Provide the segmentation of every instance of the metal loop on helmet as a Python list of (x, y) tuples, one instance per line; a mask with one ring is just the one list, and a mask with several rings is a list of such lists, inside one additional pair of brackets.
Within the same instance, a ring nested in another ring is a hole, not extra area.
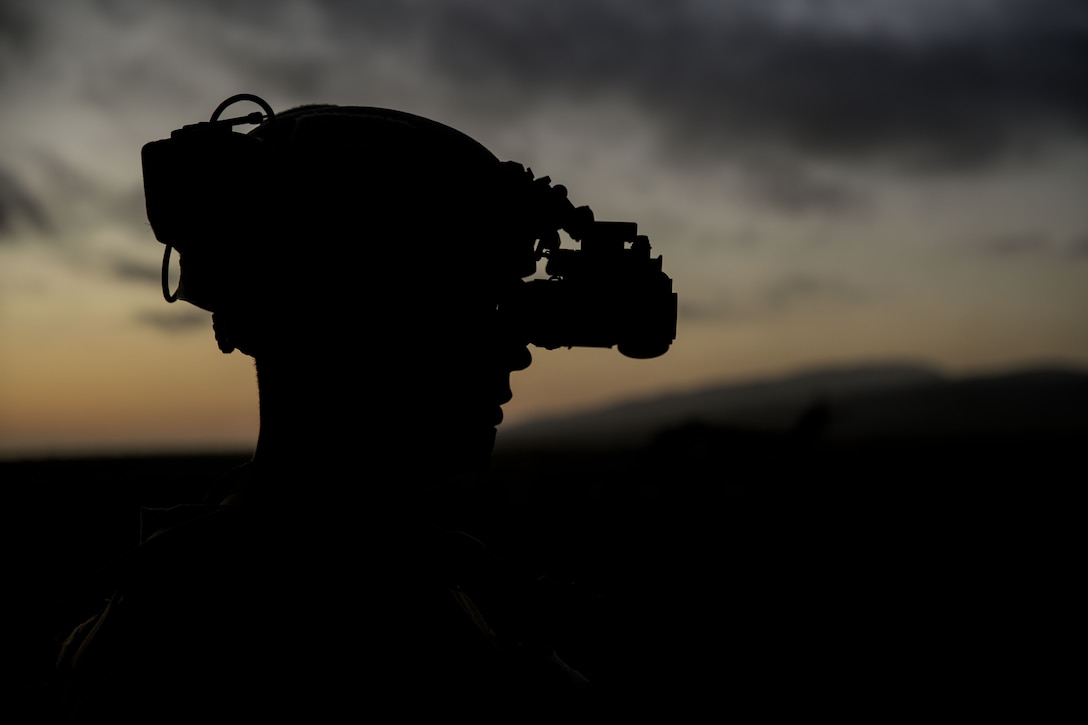
[(169, 265), (172, 248), (171, 244), (166, 244), (165, 249), (162, 266), (161, 279), (163, 296), (168, 303), (174, 303), (178, 298), (178, 292), (180, 292), (180, 279), (178, 289), (171, 293), (169, 289)]

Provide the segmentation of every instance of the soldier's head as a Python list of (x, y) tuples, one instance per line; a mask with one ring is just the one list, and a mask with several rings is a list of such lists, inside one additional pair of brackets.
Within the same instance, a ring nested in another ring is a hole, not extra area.
[(145, 179), (149, 216), (160, 239), (178, 250), (181, 277), (178, 297), (212, 312), (216, 337), (224, 353), (236, 349), (257, 359), (264, 399), (266, 376), (283, 385), (304, 386), (316, 396), (333, 395), (369, 426), (406, 427), (447, 441), (465, 437), (470, 427), (490, 444), (507, 398), (509, 372), (528, 366), (527, 342), (501, 329), (496, 304), (535, 269), (532, 232), (511, 217), (510, 172), (483, 146), (449, 127), (408, 114), (368, 108), (309, 105), (276, 116), (245, 135), (209, 124), (180, 130), (170, 141), (151, 143), (145, 151)]
[[(336, 400), (360, 417), (394, 431), (416, 430), (433, 448), (490, 450), (502, 403), (509, 399), (509, 373), (529, 365), (527, 346), (615, 346), (633, 358), (664, 354), (675, 335), (676, 296), (648, 242), (630, 222), (595, 222), (589, 207), (573, 207), (564, 189), (512, 162), (502, 162), (476, 141), (442, 124), (401, 112), (362, 107), (304, 106), (276, 116), (262, 99), (244, 95), (225, 100), (206, 123), (193, 124), (143, 148), (147, 214), (158, 239), (166, 245), (163, 271), (164, 295), (171, 247), (179, 252), (181, 276), (176, 296), (212, 312), (216, 338), (223, 352), (239, 350), (258, 360), (264, 440), (266, 395), (293, 397), (296, 413), (310, 401)], [(220, 120), (222, 110), (240, 100), (254, 101), (266, 112)], [(551, 280), (524, 283), (544, 257)], [(559, 249), (560, 228), (583, 245), (580, 251)], [(260, 124), (248, 135), (233, 130), (240, 123)]]

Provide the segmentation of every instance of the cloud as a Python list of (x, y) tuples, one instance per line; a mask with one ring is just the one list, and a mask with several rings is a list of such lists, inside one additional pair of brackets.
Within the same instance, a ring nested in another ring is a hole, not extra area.
[(1068, 251), (1071, 256), (1078, 258), (1088, 258), (1088, 233), (1087, 233), (1072, 241), (1068, 248)]
[(871, 200), (867, 194), (844, 183), (815, 173), (803, 165), (780, 156), (747, 161), (741, 165), (746, 190), (753, 200), (760, 202), (778, 212), (801, 213), (818, 211), (829, 212), (857, 211), (868, 205)]
[[(973, 167), (1046, 141), (1054, 133), (1088, 134), (1088, 6), (1076, 0), (1000, 0), (984, 3), (838, 1), (812, 10), (800, 3), (745, 0), (729, 3), (592, 0), (410, 1), (398, 3), (327, 1), (309, 2), (191, 3), (177, 34), (202, 50), (191, 73), (205, 67), (203, 58), (216, 57), (256, 85), (313, 100), (333, 90), (360, 93), (383, 82), (399, 82), (481, 115), (486, 108), (506, 121), (533, 114), (555, 102), (574, 104), (617, 102), (654, 126), (668, 151), (688, 160), (709, 159), (759, 146), (835, 158), (879, 157), (916, 167)], [(143, 2), (129, 13), (152, 18), (163, 6)], [(162, 56), (183, 67), (176, 54), (163, 47)]]
[(678, 309), (677, 313), (678, 319), (689, 321), (715, 321), (733, 318), (736, 312), (731, 305), (722, 300), (720, 294), (716, 295), (714, 299), (694, 297), (690, 294), (680, 294), (678, 300)]
[(139, 323), (150, 326), (167, 333), (176, 333), (187, 332), (199, 328), (206, 329), (210, 332), (210, 314), (206, 312), (187, 307), (181, 309), (161, 310), (145, 310), (138, 313), (135, 317)]
[(122, 257), (112, 259), (108, 269), (114, 277), (123, 281), (128, 281), (161, 285), (161, 266), (156, 264), (149, 264)]
[(1024, 231), (1005, 234), (982, 240), (980, 247), (985, 251), (996, 256), (1018, 256), (1032, 254), (1048, 253), (1055, 250), (1051, 239), (1045, 232)]
[[(878, 33), (842, 34), (777, 24), (753, 16), (704, 26), (696, 16), (662, 39), (669, 55), (652, 64), (669, 72), (641, 75), (631, 88), (647, 111), (660, 116), (672, 141), (682, 146), (690, 143), (730, 149), (753, 143), (788, 147), (803, 153), (834, 157), (889, 156), (912, 165), (960, 166), (977, 164), (996, 158), (1039, 124), (1064, 123), (1083, 133), (1088, 129), (1088, 104), (1082, 91), (1088, 80), (1088, 59), (1083, 51), (1088, 35), (1059, 25), (1045, 26), (1026, 18), (1022, 30), (1016, 24), (974, 34), (964, 29), (948, 38), (896, 38)], [(1021, 6), (1010, 9), (1010, 14), (1021, 14)]]
[(869, 298), (867, 292), (851, 283), (834, 278), (809, 274), (797, 274), (782, 279), (768, 286), (763, 293), (763, 302), (767, 308), (778, 310), (806, 303), (820, 301), (851, 303), (863, 301)]
[(90, 238), (104, 228), (111, 228), (116, 239), (154, 240), (146, 218), (144, 194), (138, 176), (119, 185), (95, 168), (84, 169), (58, 152), (49, 151), (27, 154), (19, 164), (0, 165), (0, 243), (17, 239), (22, 231), (34, 231), (39, 239), (44, 237), (58, 244), (76, 244), (86, 247)]
[(692, 290), (680, 293), (678, 315), (681, 319), (692, 321), (729, 321), (763, 319), (803, 305), (844, 305), (866, 302), (872, 299), (871, 291), (848, 281), (829, 276), (804, 273), (782, 276), (759, 289), (740, 294), (727, 294), (720, 289)]
[(1026, 230), (978, 239), (974, 244), (975, 248), (989, 255), (1000, 257), (1020, 258), (1029, 256), (1057, 258), (1088, 259), (1088, 234), (1061, 240), (1042, 230), (1030, 231)]
[[(26, 4), (20, 3), (16, 0), (0, 0), (0, 57), (6, 56), (10, 58), (33, 44), (35, 40), (36, 23), (32, 14)], [(0, 77), (3, 77), (3, 68), (0, 64)]]
[[(833, 157), (882, 156), (918, 167), (972, 167), (1031, 144), (1057, 129), (1088, 136), (1088, 6), (1068, 0), (1010, 1), (972, 4), (973, 12), (943, 10), (937, 3), (919, 3), (913, 17), (898, 4), (834, 3), (828, 20), (788, 13), (797, 3), (661, 3), (653, 0), (621, 2), (455, 2), (389, 6), (366, 4), (342, 32), (371, 29), (366, 42), (416, 49), (434, 75), (452, 83), (469, 103), (499, 104), (505, 111), (528, 113), (557, 98), (575, 102), (620, 97), (658, 125), (663, 140), (676, 152), (698, 155), (737, 151), (756, 144)], [(342, 10), (345, 5), (335, 2), (324, 8)]]
[[(89, 4), (23, 4), (0, 1), (0, 20), (10, 17), (20, 25), (20, 53), (44, 68), (44, 59), (69, 52), (85, 54), (88, 62), (65, 65), (86, 76), (71, 84), (88, 100), (111, 108), (138, 103), (159, 113), (169, 99), (188, 105), (227, 87), (277, 94), (285, 101), (349, 101), (377, 96), (389, 102), (399, 93), (486, 123), (509, 126), (561, 105), (608, 106), (648, 126), (666, 156), (683, 163), (710, 162), (758, 150), (844, 160), (873, 159), (919, 168), (973, 168), (1069, 134), (1088, 138), (1088, 5), (1079, 0), (1000, 0), (973, 3), (848, 1), (821, 3), (817, 11), (800, 2), (743, 0), (727, 3), (644, 0), (557, 0), (354, 2), (343, 0), (176, 3), (122, 0)], [(796, 180), (785, 186), (780, 179), (764, 188), (768, 201), (798, 210), (850, 203), (850, 193), (823, 180)], [(34, 83), (21, 83), (22, 93), (32, 92)]]
[(13, 239), (18, 230), (27, 226), (41, 233), (52, 232), (53, 225), (44, 205), (33, 192), (14, 175), (0, 166), (0, 243)]

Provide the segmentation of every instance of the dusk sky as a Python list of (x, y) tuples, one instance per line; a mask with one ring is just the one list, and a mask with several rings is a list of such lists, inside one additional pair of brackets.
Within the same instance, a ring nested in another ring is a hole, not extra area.
[[(278, 110), (313, 102), (395, 108), (442, 121), (477, 139), (502, 159), (516, 160), (568, 187), (573, 202), (592, 206), (598, 220), (636, 221), (663, 259), (681, 301), (677, 340), (669, 354), (651, 361), (628, 360), (613, 350), (534, 350), (534, 366), (516, 375), (506, 423), (638, 397), (825, 366), (893, 360), (925, 363), (956, 375), (1042, 365), (1088, 366), (1088, 4), (1080, 0), (746, 0), (727, 2), (461, 0), (393, 2), (306, 1), (0, 0), (0, 457), (73, 452), (252, 446), (257, 436), (257, 397), (251, 358), (217, 351), (208, 314), (189, 305), (166, 305), (158, 287), (162, 251), (145, 220), (139, 152), (143, 144), (207, 117), (221, 100), (236, 93), (256, 93)], [(472, 230), (451, 230), (451, 262)], [(457, 169), (434, 169), (456, 182)], [(323, 355), (356, 354), (329, 346)]]

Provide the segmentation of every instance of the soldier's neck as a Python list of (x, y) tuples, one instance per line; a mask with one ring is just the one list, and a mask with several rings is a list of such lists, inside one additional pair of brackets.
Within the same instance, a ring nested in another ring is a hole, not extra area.
[(412, 418), (418, 413), (408, 401), (393, 398), (388, 387), (372, 380), (360, 380), (358, 373), (350, 375), (326, 365), (319, 370), (305, 364), (262, 360), (257, 364), (260, 401), (260, 432), (254, 460), (262, 465), (314, 471), (349, 466), (366, 469), (381, 468), (418, 473), (434, 473), (434, 462), (421, 453), (427, 445), (410, 433)]

